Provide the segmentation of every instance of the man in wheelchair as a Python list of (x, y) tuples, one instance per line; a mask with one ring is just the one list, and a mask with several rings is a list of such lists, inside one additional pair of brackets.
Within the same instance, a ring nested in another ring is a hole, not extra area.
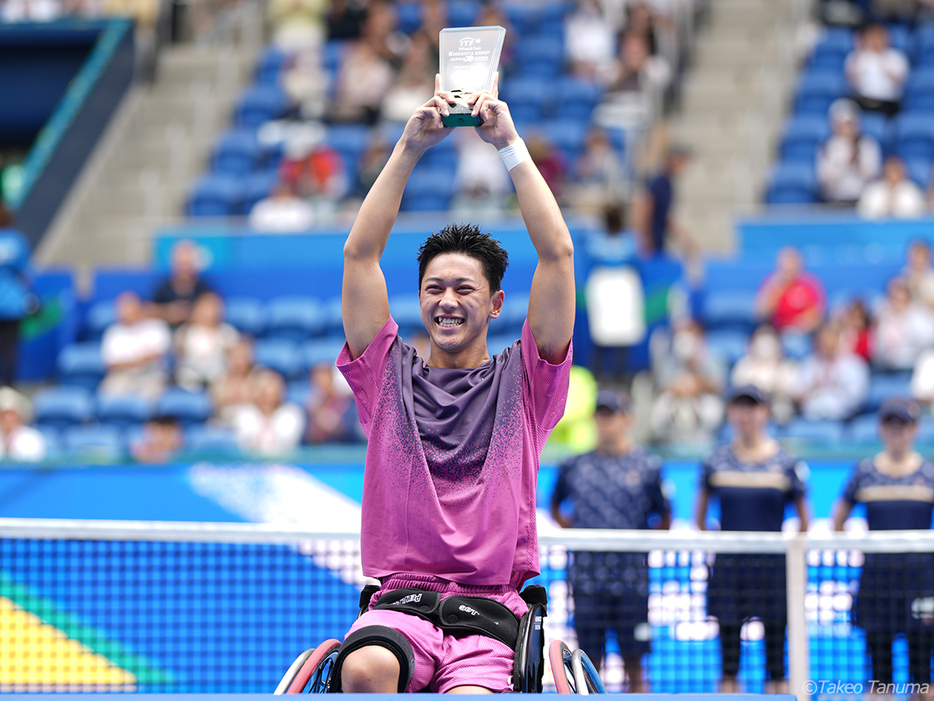
[(421, 154), (450, 134), (440, 118), (450, 112), (451, 95), (440, 92), (414, 112), (385, 167), (363, 202), (344, 248), (342, 311), (347, 342), (336, 363), (353, 390), (368, 445), (365, 467), (361, 544), (364, 574), (381, 582), (345, 638), (333, 672), (345, 692), (388, 692), (422, 690), (457, 693), (496, 693), (512, 690), (516, 650), (529, 609), (518, 588), (540, 569), (536, 525), (536, 485), (541, 448), (563, 413), (568, 389), (575, 301), (572, 239), (555, 200), (517, 132), (506, 105), (494, 91), (477, 93), (470, 99), (480, 139), (498, 149), (514, 183), (522, 216), (538, 256), (522, 338), (492, 358), (486, 346), (489, 322), (500, 315), (504, 301), (501, 281), (509, 259), (499, 243), (473, 225), (451, 225), (429, 237), (419, 251), (419, 302), (431, 349), (426, 360), (402, 340), (391, 314), (380, 259), (396, 217), (406, 184)]

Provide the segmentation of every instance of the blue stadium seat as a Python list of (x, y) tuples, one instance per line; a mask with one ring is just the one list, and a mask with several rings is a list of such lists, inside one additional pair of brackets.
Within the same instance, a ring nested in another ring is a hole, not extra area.
[(913, 42), (911, 32), (907, 26), (900, 24), (890, 23), (886, 26), (889, 36), (889, 43), (891, 47), (907, 54), (911, 51)]
[(553, 145), (561, 150), (571, 164), (585, 149), (587, 135), (590, 128), (589, 122), (573, 119), (556, 119), (542, 122), (537, 127)]
[(790, 420), (781, 430), (781, 435), (787, 438), (825, 444), (836, 444), (843, 440), (844, 434), (844, 424), (838, 421), (828, 420), (811, 420), (797, 417)]
[(405, 34), (410, 34), (417, 30), (421, 24), (421, 11), (420, 4), (412, 0), (405, 0), (395, 3), (398, 27), (399, 31)]
[(243, 214), (249, 214), (257, 203), (269, 196), (279, 183), (279, 177), (275, 170), (268, 170), (266, 171), (254, 172), (246, 176), (243, 186), (244, 190), (243, 197)]
[(824, 70), (842, 71), (846, 57), (854, 49), (853, 31), (842, 27), (830, 27), (825, 29), (822, 38), (815, 46), (807, 62), (809, 70), (815, 71)]
[(244, 185), (240, 178), (226, 174), (207, 174), (196, 181), (189, 194), (186, 209), (187, 215), (191, 217), (226, 217), (242, 215), (243, 211)]
[(294, 341), (279, 338), (263, 339), (256, 342), (254, 349), (254, 358), (257, 365), (271, 369), (279, 373), (288, 380), (299, 378), (303, 374), (304, 364), (298, 346)]
[(511, 77), (503, 81), (500, 94), (509, 104), (510, 112), (516, 119), (520, 119), (525, 125), (532, 125), (541, 120), (546, 113), (545, 104), (554, 94), (555, 89), (553, 81), (546, 78), (530, 76), (531, 77)]
[(847, 94), (848, 86), (845, 78), (841, 71), (815, 71), (805, 73), (800, 77), (796, 91), (795, 104), (795, 111), (800, 114), (815, 114), (819, 116), (826, 116), (828, 110), (833, 101)]
[(280, 49), (273, 45), (267, 45), (261, 53), (256, 65), (255, 74), (256, 83), (267, 85), (277, 85), (280, 79), (280, 75), (287, 62), (287, 55)]
[(62, 439), (64, 449), (77, 459), (104, 460), (118, 460), (126, 456), (125, 441), (120, 430), (114, 426), (104, 425), (91, 425), (87, 426), (74, 426), (63, 430)]
[(496, 334), (513, 334), (517, 339), (521, 333), (522, 326), (528, 314), (529, 298), (528, 293), (510, 292), (505, 295), (502, 311), (499, 318), (492, 323)]
[(305, 343), (302, 348), (303, 362), (304, 368), (309, 369), (320, 363), (325, 363), (334, 364), (345, 343), (344, 337), (332, 337), (329, 338), (311, 341)]
[(278, 119), (287, 115), (290, 107), (290, 103), (287, 93), (277, 85), (253, 85), (244, 90), (237, 101), (235, 109), (235, 124), (240, 127), (257, 128), (266, 122)]
[(870, 136), (876, 139), (880, 146), (885, 144), (886, 140), (888, 121), (886, 115), (878, 112), (863, 112), (860, 119), (861, 130), (863, 134)]
[(908, 112), (897, 115), (893, 122), (893, 146), (895, 153), (905, 160), (916, 158), (924, 158), (931, 160), (934, 156), (934, 118), (931, 114)]
[(895, 373), (875, 373), (871, 375), (867, 399), (862, 410), (866, 412), (875, 412), (883, 402), (891, 398), (911, 396), (910, 385), (910, 372), (897, 372)]
[(420, 165), (434, 169), (437, 168), (446, 168), (454, 171), (457, 167), (458, 156), (456, 142), (454, 138), (447, 138), (426, 151), (419, 161)]
[(507, 348), (511, 347), (518, 338), (519, 337), (511, 334), (496, 334), (487, 336), (487, 345), (489, 353), (493, 355), (501, 353)]
[(704, 297), (700, 318), (705, 327), (712, 330), (717, 329), (726, 329), (741, 330), (748, 334), (754, 329), (758, 322), (754, 313), (755, 290), (715, 289), (707, 292)]
[(934, 442), (934, 417), (923, 415), (919, 421), (917, 439), (918, 443), (926, 444)]
[(156, 405), (156, 413), (163, 416), (170, 416), (176, 418), (183, 427), (187, 427), (193, 424), (203, 423), (209, 419), (213, 413), (213, 405), (210, 397), (207, 392), (192, 392), (176, 387), (170, 387), (163, 392)]
[(373, 138), (372, 131), (369, 126), (358, 124), (342, 124), (328, 126), (325, 136), (325, 142), (339, 152), (344, 160), (346, 166), (355, 168), (357, 164)]
[(926, 24), (919, 27), (915, 32), (910, 49), (910, 56), (916, 70), (934, 66), (934, 25), (930, 24)]
[(338, 336), (343, 339), (344, 334), (342, 316), (342, 301), (340, 297), (333, 297), (322, 302), (322, 307), (326, 310), (327, 322), (326, 332), (328, 336)]
[(447, 26), (452, 27), (466, 27), (473, 26), (479, 7), (479, 3), (474, 0), (449, 0), (447, 3)]
[(94, 403), (91, 391), (81, 387), (57, 386), (40, 389), (33, 397), (33, 412), (36, 425), (43, 428), (61, 429), (91, 421), (94, 415)]
[(196, 453), (208, 453), (235, 454), (239, 452), (239, 447), (234, 433), (229, 429), (208, 424), (196, 424), (188, 427), (185, 431), (184, 438), (185, 450)]
[(517, 44), (513, 61), (518, 75), (525, 77), (556, 78), (562, 73), (564, 58), (564, 45), (560, 37), (536, 35), (529, 35), (521, 39)]
[(56, 364), (61, 382), (65, 385), (82, 387), (87, 389), (94, 390), (103, 378), (106, 371), (101, 354), (101, 348), (99, 342), (86, 342), (67, 345), (61, 350), (58, 356)]
[(326, 42), (324, 46), (323, 55), (323, 68), (333, 77), (337, 72), (345, 54), (350, 44), (349, 40), (335, 39)]
[(907, 112), (921, 112), (934, 113), (934, 66), (925, 66), (914, 70), (909, 73), (905, 86), (903, 97), (902, 108)]
[(225, 311), (225, 321), (230, 324), (243, 334), (253, 337), (261, 336), (265, 329), (266, 322), (263, 303), (257, 299), (249, 297), (232, 297), (224, 301)]
[(45, 425), (34, 427), (41, 433), (46, 445), (46, 456), (57, 453), (62, 450), (62, 434), (60, 430), (52, 426)]
[(811, 353), (812, 344), (810, 335), (803, 333), (799, 333), (786, 331), (781, 334), (781, 341), (784, 352), (787, 357), (799, 361)]
[(316, 298), (303, 296), (276, 297), (266, 305), (266, 317), (267, 321), (266, 336), (273, 338), (280, 338), (299, 341), (321, 335), (326, 331), (328, 323), (328, 312)]
[(255, 129), (240, 128), (226, 131), (218, 137), (214, 144), (211, 162), (213, 172), (221, 174), (228, 174), (236, 176), (244, 176), (252, 171), (261, 151), (261, 147), (257, 137)]
[(731, 366), (745, 354), (749, 336), (745, 331), (733, 329), (718, 329), (708, 331), (706, 335), (706, 346), (710, 353)]
[(308, 379), (297, 380), (289, 383), (286, 392), (286, 401), (290, 403), (295, 404), (301, 407), (306, 406), (310, 393), (311, 388)]
[(924, 190), (926, 190), (931, 182), (932, 174), (932, 159), (921, 157), (922, 158), (913, 157), (905, 160), (905, 164), (907, 176)]
[(803, 161), (813, 162), (818, 148), (830, 135), (831, 131), (827, 117), (814, 114), (806, 114), (793, 117), (785, 126), (781, 144), (780, 154), (783, 161)]
[(773, 167), (769, 176), (765, 199), (767, 204), (806, 204), (815, 202), (817, 198), (817, 182), (814, 164), (801, 162), (780, 162)]
[(403, 196), (401, 210), (406, 211), (418, 211), (441, 212), (449, 209), (454, 195), (455, 184), (454, 179), (455, 173), (452, 169), (444, 167), (432, 168), (421, 164), (415, 168), (409, 180)]
[(120, 396), (98, 396), (96, 412), (97, 418), (100, 423), (114, 426), (121, 429), (125, 429), (131, 426), (142, 424), (152, 417), (155, 407), (154, 403), (139, 396), (131, 395), (122, 395)]
[[(603, 89), (598, 83), (584, 80), (571, 76), (565, 76), (558, 80), (557, 91), (553, 88), (546, 92), (546, 107), (557, 102), (557, 119), (578, 120), (589, 121), (596, 106), (602, 97)], [(556, 94), (561, 96), (560, 100), (555, 99)]]
[(88, 340), (96, 341), (100, 339), (107, 328), (116, 322), (116, 308), (113, 300), (101, 300), (90, 305), (85, 316), (85, 334)]

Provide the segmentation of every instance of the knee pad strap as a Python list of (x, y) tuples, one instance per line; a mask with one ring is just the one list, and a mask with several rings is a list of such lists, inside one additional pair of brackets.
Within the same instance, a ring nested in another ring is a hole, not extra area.
[(347, 655), (363, 647), (373, 645), (384, 647), (395, 655), (400, 665), (400, 672), (398, 686), (399, 693), (405, 692), (414, 674), (414, 655), (411, 645), (404, 635), (389, 627), (376, 625), (361, 628), (348, 635), (341, 646), (332, 676), (331, 688), (335, 691), (341, 691), (341, 671), (343, 662)]

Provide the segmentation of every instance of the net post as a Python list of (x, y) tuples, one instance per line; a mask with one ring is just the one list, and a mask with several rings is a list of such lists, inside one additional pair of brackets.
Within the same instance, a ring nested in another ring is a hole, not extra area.
[(805, 598), (807, 586), (806, 535), (799, 533), (786, 540), (786, 572), (787, 624), (790, 692), (796, 696), (799, 701), (810, 701), (810, 695), (805, 691), (810, 674), (809, 665), (809, 645), (805, 606)]

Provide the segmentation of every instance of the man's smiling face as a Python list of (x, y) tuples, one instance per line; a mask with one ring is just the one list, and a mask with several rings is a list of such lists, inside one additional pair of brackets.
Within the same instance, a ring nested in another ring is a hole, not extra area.
[(480, 261), (461, 253), (444, 253), (433, 258), (426, 267), (421, 283), (419, 293), (422, 320), (431, 340), (430, 364), (439, 367), (476, 367), (489, 358), (486, 345), (486, 335), (489, 319), (497, 317), (502, 309), (503, 291), (492, 293)]

